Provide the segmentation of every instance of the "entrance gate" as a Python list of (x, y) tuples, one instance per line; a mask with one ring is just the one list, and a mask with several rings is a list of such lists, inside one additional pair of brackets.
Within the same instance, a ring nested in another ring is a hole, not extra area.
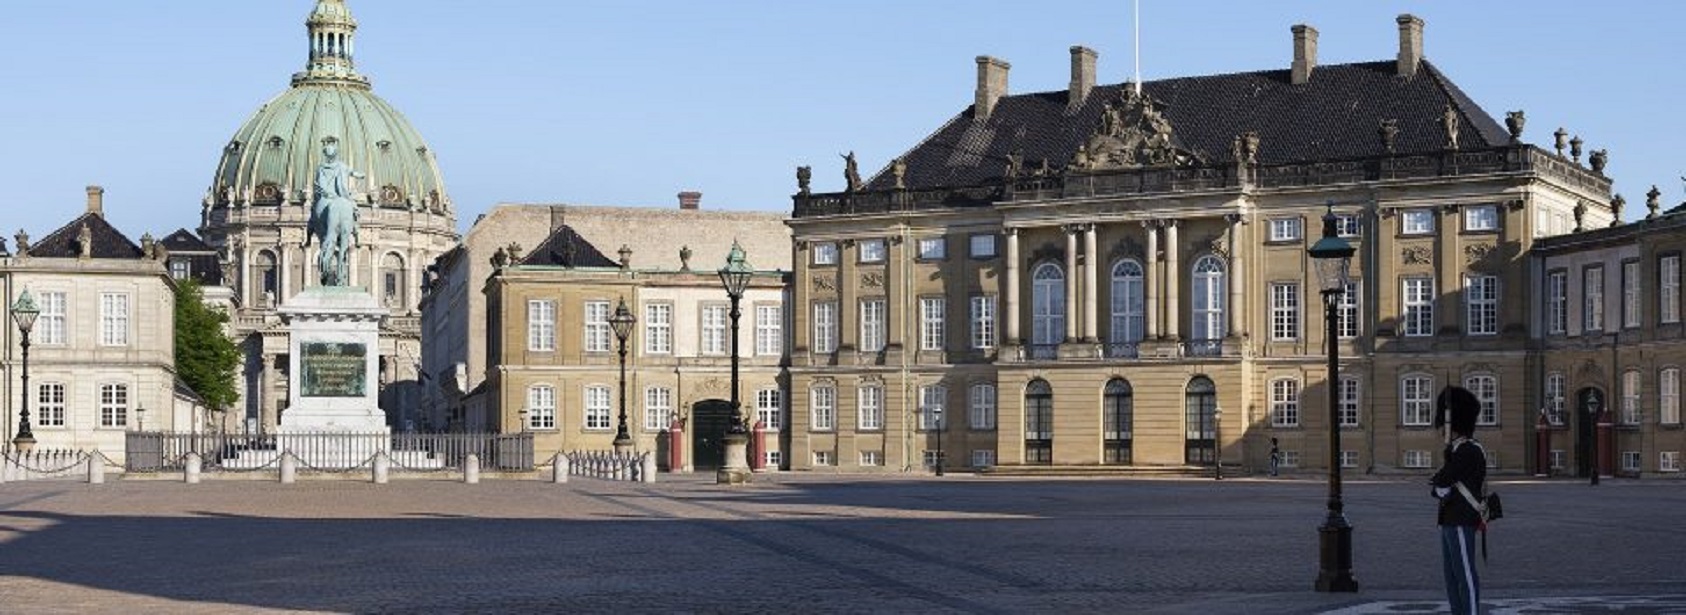
[(728, 400), (710, 399), (697, 402), (692, 406), (692, 414), (689, 426), (691, 434), (693, 455), (692, 464), (695, 469), (716, 469), (724, 465), (725, 452), (723, 438), (730, 424), (731, 404)]

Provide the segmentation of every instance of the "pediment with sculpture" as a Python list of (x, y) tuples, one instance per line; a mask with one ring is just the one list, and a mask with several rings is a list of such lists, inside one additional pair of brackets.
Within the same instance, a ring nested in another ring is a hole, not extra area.
[(1173, 127), (1161, 111), (1160, 103), (1125, 86), (1116, 100), (1106, 102), (1096, 131), (1080, 145), (1071, 166), (1075, 170), (1092, 171), (1163, 166), (1191, 166), (1203, 162), (1203, 158), (1194, 152), (1177, 147)]

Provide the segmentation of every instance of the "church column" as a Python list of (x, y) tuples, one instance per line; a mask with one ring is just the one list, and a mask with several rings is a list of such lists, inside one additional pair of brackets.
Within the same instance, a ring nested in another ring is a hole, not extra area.
[(277, 379), (276, 360), (276, 355), (272, 353), (262, 353), (260, 357), (262, 362), (260, 370), (260, 422), (264, 433), (275, 433), (278, 423), (278, 401), (275, 395), (275, 387)]
[(1227, 247), (1230, 257), (1229, 288), (1230, 300), (1228, 308), (1228, 326), (1227, 337), (1238, 338), (1244, 333), (1244, 291), (1246, 286), (1243, 267), (1245, 246), (1240, 237), (1244, 224), (1242, 214), (1226, 214), (1225, 219), (1229, 224), (1228, 242)]
[(1065, 333), (1064, 342), (1069, 343), (1077, 341), (1079, 337), (1078, 330), (1080, 298), (1079, 298), (1077, 253), (1078, 245), (1077, 237), (1078, 225), (1069, 224), (1062, 227), (1066, 237), (1065, 264)]
[(1142, 225), (1146, 231), (1145, 277), (1146, 339), (1156, 339), (1160, 337), (1159, 316), (1161, 309), (1159, 298), (1158, 235), (1159, 221), (1143, 221)]
[(1095, 223), (1084, 224), (1084, 247), (1085, 263), (1084, 272), (1085, 276), (1084, 303), (1085, 308), (1083, 340), (1092, 344), (1098, 340), (1097, 314), (1098, 310), (1098, 271), (1103, 265), (1097, 253), (1097, 229)]
[(278, 256), (277, 289), (275, 300), (277, 305), (286, 301), (291, 287), (290, 281), (292, 257), (291, 246), (283, 239), (276, 244), (276, 252)]
[(251, 306), (256, 305), (257, 301), (253, 294), (252, 275), (251, 263), (255, 252), (249, 247), (249, 243), (245, 241), (240, 241), (240, 278), (239, 283), (241, 299), (244, 305)]
[(1182, 273), (1179, 262), (1178, 220), (1167, 220), (1165, 224), (1166, 242), (1166, 273), (1165, 277), (1166, 295), (1166, 336), (1174, 341), (1181, 339), (1179, 322), (1180, 310), (1180, 278)]
[(1006, 235), (1006, 267), (1004, 295), (1006, 344), (1016, 346), (1021, 344), (1020, 329), (1020, 314), (1019, 295), (1020, 291), (1019, 228), (1009, 228), (1004, 230)]

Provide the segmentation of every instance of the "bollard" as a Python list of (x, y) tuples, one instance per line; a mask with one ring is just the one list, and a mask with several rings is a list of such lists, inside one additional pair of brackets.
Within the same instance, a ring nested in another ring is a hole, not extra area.
[(552, 482), (559, 484), (568, 482), (569, 462), (567, 457), (560, 453), (558, 453), (552, 458), (553, 468)]
[(653, 453), (645, 452), (642, 456), (642, 482), (647, 483), (653, 483), (656, 481), (657, 467), (656, 459)]
[(480, 480), (480, 461), (478, 455), (474, 454), (470, 454), (465, 458), (464, 465), (464, 482), (468, 484), (478, 484)]
[(373, 482), (376, 484), (387, 484), (389, 479), (390, 462), (390, 457), (383, 451), (376, 453), (373, 463)]
[(199, 484), (201, 480), (202, 466), (202, 460), (197, 453), (191, 452), (186, 455), (185, 462), (184, 479), (187, 484)]
[(284, 484), (293, 484), (296, 480), (297, 466), (297, 461), (290, 451), (282, 453), (280, 460), (280, 482)]
[(95, 451), (89, 455), (87, 460), (88, 466), (87, 470), (88, 484), (103, 484), (105, 481), (105, 468), (104, 463), (105, 459), (102, 453)]

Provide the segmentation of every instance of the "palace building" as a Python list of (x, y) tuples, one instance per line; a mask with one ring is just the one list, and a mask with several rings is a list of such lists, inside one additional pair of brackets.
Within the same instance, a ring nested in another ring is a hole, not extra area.
[[(1295, 25), (1289, 68), (1109, 85), (1096, 83), (1096, 52), (1073, 46), (1066, 90), (1009, 93), (1007, 61), (979, 56), (974, 102), (871, 177), (862, 180), (851, 156), (841, 192), (813, 192), (804, 167), (790, 223), (796, 248), (791, 293), (789, 465), (795, 469), (908, 469), (936, 464), (939, 448), (951, 467), (1195, 466), (1221, 462), (1262, 468), (1274, 437), (1290, 467), (1327, 467), (1330, 420), (1339, 421), (1342, 466), (1376, 471), (1429, 469), (1442, 437), (1432, 426), (1433, 396), (1447, 383), (1468, 386), (1487, 404), (1478, 431), (1499, 471), (1529, 470), (1542, 374), (1533, 359), (1530, 306), (1539, 301), (1527, 259), (1539, 239), (1615, 221), (1604, 151), (1587, 154), (1560, 129), (1547, 149), (1525, 141), (1522, 111), (1498, 121), (1424, 56), (1422, 20), (1399, 16), (1396, 59), (1319, 66), (1316, 29)], [(1336, 330), (1329, 332), (1307, 248), (1318, 239), (1324, 213), (1333, 212), (1338, 232), (1357, 249)], [(1326, 343), (1332, 334), (1343, 358), (1338, 377), (1327, 372)], [(1329, 386), (1339, 386), (1339, 407), (1329, 409)]]

